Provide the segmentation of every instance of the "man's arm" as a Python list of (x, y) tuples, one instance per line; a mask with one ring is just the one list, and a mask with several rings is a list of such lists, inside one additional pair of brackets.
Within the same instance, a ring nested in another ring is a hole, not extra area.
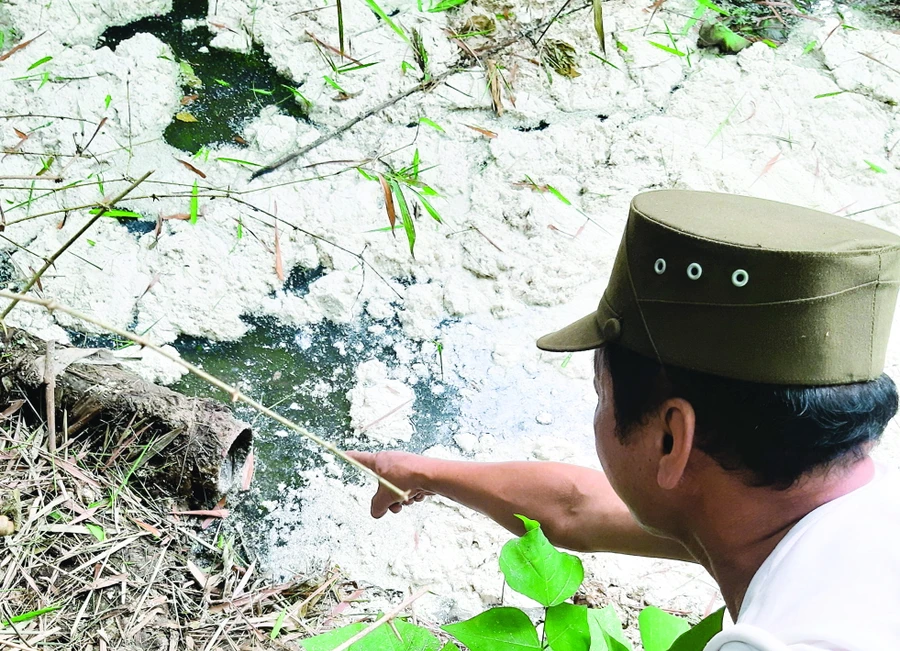
[(520, 514), (539, 521), (544, 532), (554, 545), (578, 551), (607, 551), (638, 555), (693, 561), (686, 549), (675, 541), (655, 536), (643, 530), (635, 521), (625, 505), (615, 493), (603, 473), (579, 466), (550, 462), (516, 462), (488, 463), (442, 460), (394, 451), (377, 453), (351, 452), (352, 456), (402, 489), (410, 491), (411, 499), (402, 504), (393, 492), (380, 485), (373, 499), (371, 510), (373, 517), (380, 518), (389, 510), (395, 513), (429, 493), (439, 494), (484, 514), (517, 535), (524, 533), (523, 524), (514, 514)]

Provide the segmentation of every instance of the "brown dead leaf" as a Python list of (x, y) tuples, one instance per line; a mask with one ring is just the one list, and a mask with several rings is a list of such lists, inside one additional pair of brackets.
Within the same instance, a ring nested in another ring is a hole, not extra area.
[(233, 138), (234, 142), (235, 142), (242, 145), (249, 145), (248, 141), (239, 135), (234, 135)]
[(161, 532), (156, 528), (149, 524), (142, 521), (135, 519), (131, 519), (135, 524), (157, 538), (161, 538)]
[(172, 515), (181, 516), (205, 516), (217, 518), (225, 518), (230, 515), (230, 511), (227, 509), (213, 509), (207, 510), (201, 509), (199, 510), (177, 511), (171, 511)]
[(242, 481), (241, 488), (245, 491), (250, 489), (254, 473), (254, 455), (251, 449), (244, 463), (242, 474)]
[[(209, 517), (202, 521), (201, 525), (201, 529), (205, 530), (214, 522), (215, 518)], [(216, 505), (214, 509), (220, 509), (224, 507), (226, 503), (227, 496), (220, 498)]]
[(16, 134), (20, 139), (24, 141), (25, 140), (29, 137), (29, 135), (14, 127), (13, 129)]
[(180, 102), (183, 107), (192, 103), (199, 98), (199, 94), (189, 94), (191, 95), (186, 95), (181, 98)]
[(5, 53), (0, 56), (0, 61), (4, 61), (10, 57), (15, 53), (20, 51), (29, 45), (42, 36), (46, 32), (42, 32), (33, 38), (27, 41), (21, 43), (15, 46)]
[(196, 117), (189, 112), (184, 111), (175, 114), (175, 119), (182, 122), (190, 123), (194, 123), (198, 121)]
[(25, 400), (20, 399), (11, 401), (9, 406), (0, 413), (0, 420), (4, 420), (15, 414), (25, 403)]
[(492, 106), (497, 116), (502, 116), (504, 109), (502, 102), (501, 88), (502, 88), (500, 73), (494, 60), (490, 59), (486, 62), (487, 80), (491, 96)]
[(207, 178), (207, 175), (201, 170), (192, 164), (186, 161), (179, 159), (177, 159), (182, 165), (202, 178), (205, 179)]
[(497, 133), (491, 131), (486, 129), (471, 125), (465, 125), (466, 127), (471, 129), (487, 137), (492, 139), (497, 137)]
[(396, 221), (396, 215), (392, 192), (389, 184), (383, 175), (379, 174), (378, 177), (381, 183), (384, 194), (385, 205), (387, 214), (391, 228), (394, 228)]
[(284, 282), (285, 278), (283, 267), (282, 256), (280, 244), (280, 240), (278, 226), (278, 221), (276, 218), (274, 225), (274, 237), (275, 259), (275, 271), (279, 281)]

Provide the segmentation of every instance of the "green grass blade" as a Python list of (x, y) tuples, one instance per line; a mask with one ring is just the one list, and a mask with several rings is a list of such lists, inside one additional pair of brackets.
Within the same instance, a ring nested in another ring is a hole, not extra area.
[(841, 90), (843, 91), (838, 91), (825, 93), (814, 96), (814, 99), (818, 99), (836, 96), (844, 93), (848, 91)]
[(198, 188), (198, 183), (196, 179), (194, 181), (191, 194), (190, 205), (190, 222), (193, 226), (197, 222), (199, 211)]
[(287, 614), (287, 610), (285, 607), (279, 614), (273, 626), (272, 630), (270, 634), (270, 639), (275, 640), (279, 634), (285, 618)]
[(417, 197), (420, 203), (432, 218), (439, 223), (444, 223), (440, 215), (428, 201), (423, 194), (416, 192)]
[(339, 45), (340, 53), (343, 54), (345, 50), (345, 37), (343, 13), (342, 4), (342, 0), (336, 0), (337, 21), (339, 40)]
[(51, 56), (46, 56), (31, 64), (27, 69), (28, 72), (38, 67), (47, 63), (54, 58)]
[(387, 179), (400, 208), (402, 223), (408, 239), (411, 255), (415, 260), (414, 249), (416, 238), (415, 226), (406, 200), (399, 183), (393, 179)]
[[(110, 209), (105, 212), (103, 216), (113, 218), (142, 218), (141, 214), (133, 211), (114, 209)], [(97, 208), (90, 210), (90, 214), (95, 215), (99, 213), (102, 209)]]
[(419, 122), (434, 129), (439, 132), (444, 133), (445, 131), (441, 126), (432, 120), (424, 116), (419, 118)]
[(863, 160), (868, 166), (871, 170), (877, 173), (886, 174), (887, 170), (872, 162), (867, 160)]
[(588, 54), (598, 59), (603, 63), (617, 70), (622, 71), (616, 65), (592, 51), (590, 50)]
[(28, 612), (14, 616), (6, 620), (0, 621), (0, 627), (5, 627), (17, 623), (29, 621), (49, 612), (53, 612), (62, 608), (62, 605), (54, 605), (48, 607)]
[(648, 43), (657, 48), (666, 52), (676, 55), (680, 57), (685, 57), (686, 53), (672, 47), (667, 46), (653, 41), (648, 41)]
[(261, 167), (264, 165), (244, 160), (227, 157), (217, 157), (216, 159), (217, 161), (226, 162), (244, 165), (255, 167)]
[(375, 0), (365, 0), (366, 3), (375, 14), (380, 18), (408, 44), (412, 45), (404, 30), (391, 20), (391, 19), (377, 3)]

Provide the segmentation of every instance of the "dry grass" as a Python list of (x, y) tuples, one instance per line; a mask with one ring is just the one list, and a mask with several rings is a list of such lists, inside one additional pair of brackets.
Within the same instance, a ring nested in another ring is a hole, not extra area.
[(27, 406), (17, 414), (0, 413), (0, 510), (10, 513), (19, 525), (15, 534), (0, 538), (0, 649), (128, 649), (155, 650), (298, 649), (297, 640), (330, 625), (331, 618), (359, 595), (343, 596), (354, 589), (335, 572), (323, 577), (301, 577), (275, 586), (262, 575), (242, 543), (202, 528), (214, 519), (173, 514), (173, 502), (144, 494), (151, 487), (132, 485), (130, 468), (121, 461), (103, 469), (110, 455), (88, 449), (83, 438), (70, 441), (51, 456), (43, 446), (44, 430), (28, 427), (21, 416)]

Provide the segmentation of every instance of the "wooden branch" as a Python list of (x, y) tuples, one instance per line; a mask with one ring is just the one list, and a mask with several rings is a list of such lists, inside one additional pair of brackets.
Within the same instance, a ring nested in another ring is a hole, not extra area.
[(46, 405), (46, 419), (48, 435), (48, 450), (51, 454), (55, 454), (56, 450), (56, 429), (55, 416), (56, 402), (55, 398), (56, 384), (56, 379), (53, 358), (55, 343), (52, 339), (46, 342), (45, 360), (44, 365), (45, 401)]

